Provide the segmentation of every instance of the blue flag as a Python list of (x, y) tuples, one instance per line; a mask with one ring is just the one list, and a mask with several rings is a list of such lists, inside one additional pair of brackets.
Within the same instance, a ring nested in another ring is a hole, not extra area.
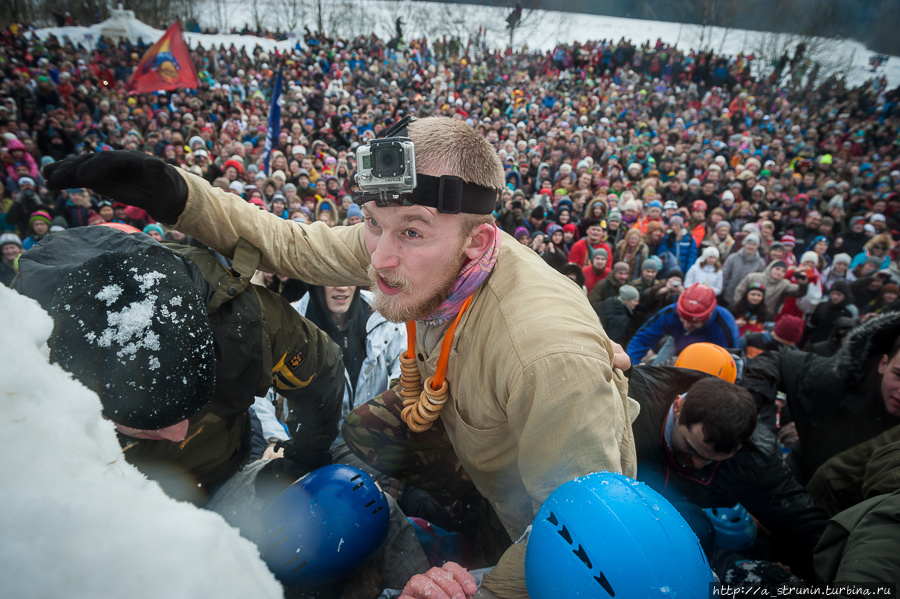
[(269, 174), (269, 162), (271, 154), (277, 143), (280, 133), (281, 107), (284, 101), (281, 99), (282, 87), (282, 71), (280, 67), (276, 75), (272, 97), (272, 101), (270, 109), (264, 149), (263, 160), (265, 174)]

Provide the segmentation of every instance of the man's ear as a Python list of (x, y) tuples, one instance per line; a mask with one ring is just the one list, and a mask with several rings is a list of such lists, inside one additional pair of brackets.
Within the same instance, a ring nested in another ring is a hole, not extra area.
[(464, 253), (469, 260), (476, 260), (486, 253), (494, 242), (495, 236), (494, 225), (490, 224), (481, 224), (476, 227), (470, 235), (467, 240), (464, 247)]
[(683, 395), (678, 395), (673, 402), (673, 406), (674, 414), (677, 420), (682, 410), (683, 406)]

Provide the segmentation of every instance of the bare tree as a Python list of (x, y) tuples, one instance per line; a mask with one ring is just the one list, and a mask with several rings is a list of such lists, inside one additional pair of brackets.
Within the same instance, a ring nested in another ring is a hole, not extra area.
[(272, 7), (268, 1), (269, 0), (249, 0), (250, 17), (252, 21), (253, 28), (257, 30), (264, 30), (269, 19), (270, 12)]
[(303, 0), (273, 0), (271, 6), (273, 13), (277, 14), (279, 20), (287, 31), (296, 31), (299, 27), (305, 23), (307, 15), (307, 3)]

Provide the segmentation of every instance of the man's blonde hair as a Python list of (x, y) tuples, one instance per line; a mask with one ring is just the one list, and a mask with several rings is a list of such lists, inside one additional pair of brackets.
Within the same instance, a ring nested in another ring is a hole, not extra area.
[(415, 145), (416, 163), (417, 171), (432, 174), (451, 174), (461, 177), (464, 181), (500, 191), (505, 185), (505, 176), (502, 164), (495, 150), (483, 135), (462, 121), (445, 117), (427, 117), (410, 124), (408, 129), (410, 138)]

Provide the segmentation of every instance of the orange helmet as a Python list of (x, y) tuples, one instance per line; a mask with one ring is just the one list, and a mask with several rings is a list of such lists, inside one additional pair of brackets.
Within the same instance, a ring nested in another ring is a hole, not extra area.
[(141, 230), (129, 225), (123, 223), (115, 222), (104, 222), (102, 223), (98, 223), (99, 226), (105, 226), (120, 230), (126, 233), (140, 233)]
[(724, 348), (709, 342), (693, 343), (685, 348), (679, 355), (675, 363), (676, 367), (698, 370), (715, 376), (730, 383), (735, 383), (737, 375), (737, 368), (733, 356)]

